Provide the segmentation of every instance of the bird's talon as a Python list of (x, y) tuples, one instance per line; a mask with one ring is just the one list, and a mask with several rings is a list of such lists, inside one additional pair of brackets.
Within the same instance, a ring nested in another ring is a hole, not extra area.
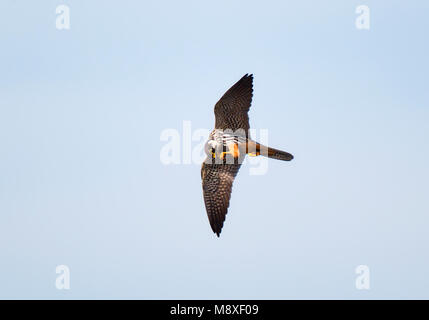
[(224, 159), (227, 154), (231, 154), (231, 152), (223, 152), (220, 154), (220, 158), (223, 159)]
[(247, 154), (250, 156), (253, 157), (259, 156), (261, 154), (258, 152), (251, 152)]

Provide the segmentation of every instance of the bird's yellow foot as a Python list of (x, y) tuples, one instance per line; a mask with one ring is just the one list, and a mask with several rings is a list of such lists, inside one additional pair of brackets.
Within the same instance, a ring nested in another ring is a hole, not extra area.
[(260, 152), (250, 152), (246, 154), (250, 155), (248, 156), (255, 157), (260, 155)]
[(227, 154), (229, 154), (234, 155), (232, 153), (228, 151), (229, 152), (223, 152), (220, 154), (220, 158), (223, 159), (225, 158)]
[(234, 143), (232, 143), (228, 145), (228, 151), (224, 152), (223, 152), (220, 154), (220, 158), (223, 159), (225, 158), (227, 154), (229, 154), (234, 158), (238, 158), (240, 155), (240, 153), (238, 145)]

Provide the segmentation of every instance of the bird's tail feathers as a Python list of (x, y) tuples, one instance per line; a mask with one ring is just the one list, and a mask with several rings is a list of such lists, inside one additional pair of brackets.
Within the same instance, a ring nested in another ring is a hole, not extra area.
[(273, 148), (268, 147), (261, 144), (257, 142), (250, 140), (248, 140), (246, 153), (250, 155), (251, 156), (256, 156), (261, 155), (266, 157), (275, 159), (279, 160), (288, 161), (292, 160), (294, 158), (293, 155), (287, 152)]

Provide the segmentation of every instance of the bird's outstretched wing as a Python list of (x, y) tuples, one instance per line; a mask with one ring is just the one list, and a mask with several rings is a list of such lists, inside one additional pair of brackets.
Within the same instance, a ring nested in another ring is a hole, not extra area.
[(203, 162), (201, 170), (201, 174), (204, 200), (208, 217), (212, 230), (219, 236), (224, 223), (228, 208), (234, 179), (237, 174), (241, 164), (208, 164), (207, 162)]
[(215, 117), (215, 129), (224, 129), (222, 130), (230, 129), (234, 131), (239, 129), (243, 129), (247, 136), (249, 128), (249, 121), (248, 112), (251, 104), (253, 92), (253, 75), (246, 74), (226, 92), (216, 104), (214, 109)]

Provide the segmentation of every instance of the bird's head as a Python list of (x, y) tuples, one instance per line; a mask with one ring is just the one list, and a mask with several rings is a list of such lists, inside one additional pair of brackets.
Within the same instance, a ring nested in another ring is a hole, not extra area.
[(218, 150), (220, 146), (219, 145), (215, 140), (208, 140), (205, 145), (205, 153), (213, 158), (215, 158), (217, 153), (219, 152)]

